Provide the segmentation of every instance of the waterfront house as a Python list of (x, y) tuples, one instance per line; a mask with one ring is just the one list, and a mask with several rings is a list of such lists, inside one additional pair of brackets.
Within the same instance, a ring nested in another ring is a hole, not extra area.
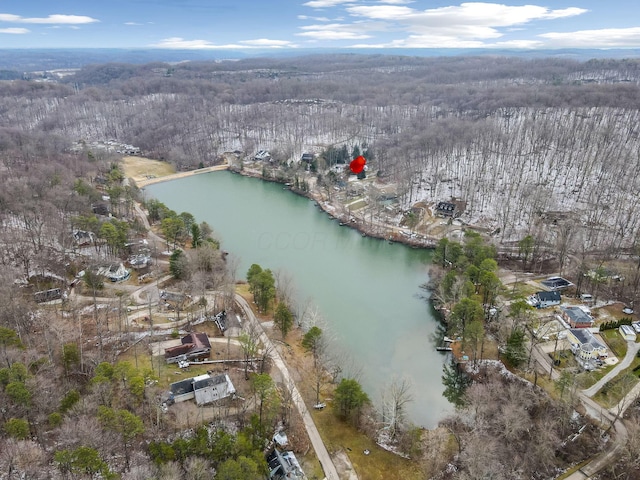
[(435, 211), (436, 215), (447, 218), (455, 218), (458, 214), (457, 207), (455, 203), (447, 202), (440, 202), (436, 205), (436, 209)]

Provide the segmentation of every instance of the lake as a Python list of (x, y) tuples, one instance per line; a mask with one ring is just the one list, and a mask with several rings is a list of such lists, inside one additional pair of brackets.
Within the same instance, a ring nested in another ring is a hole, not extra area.
[(327, 330), (338, 350), (350, 352), (349, 371), (359, 373), (357, 378), (374, 403), (379, 406), (382, 392), (395, 378), (408, 380), (414, 401), (408, 406), (408, 418), (417, 425), (430, 428), (454, 409), (443, 396), (442, 367), (447, 357), (436, 350), (433, 338), (438, 324), (420, 286), (427, 281), (432, 252), (367, 237), (333, 220), (310, 200), (283, 189), (281, 185), (222, 171), (183, 178), (146, 187), (145, 195), (156, 198), (178, 213), (185, 211), (194, 215), (198, 222), (205, 221), (213, 228), (224, 249), (240, 259), (238, 275), (243, 278), (251, 264), (256, 263), (273, 271), (287, 272), (293, 279), (297, 297), (302, 303), (311, 298), (328, 325)]

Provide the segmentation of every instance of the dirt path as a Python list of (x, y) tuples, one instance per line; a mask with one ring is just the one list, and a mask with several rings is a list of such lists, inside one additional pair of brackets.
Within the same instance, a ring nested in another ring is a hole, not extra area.
[(227, 170), (229, 168), (227, 164), (210, 167), (207, 167), (200, 169), (189, 171), (176, 173), (160, 177), (142, 179), (138, 180), (134, 180), (136, 184), (139, 188), (143, 188), (149, 185), (155, 184), (180, 178), (183, 178), (204, 173), (223, 170)]

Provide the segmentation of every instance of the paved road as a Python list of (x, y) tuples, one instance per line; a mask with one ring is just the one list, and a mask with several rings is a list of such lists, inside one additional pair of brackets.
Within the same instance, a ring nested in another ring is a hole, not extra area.
[[(591, 389), (579, 391), (579, 398), (585, 409), (586, 414), (604, 427), (607, 428), (613, 424), (615, 431), (614, 441), (608, 449), (591, 458), (588, 464), (566, 478), (566, 480), (581, 480), (588, 479), (615, 461), (628, 436), (627, 430), (621, 417), (616, 420), (616, 414), (600, 405), (589, 397), (596, 393), (594, 392), (589, 395), (586, 392)], [(551, 371), (551, 358), (547, 355), (536, 345), (533, 349), (533, 355), (536, 361), (547, 372)], [(624, 357), (626, 361), (630, 350), (637, 352), (640, 345), (630, 342), (627, 356)], [(554, 368), (551, 376), (554, 381), (559, 377), (559, 373)], [(632, 358), (636, 354), (632, 352)]]
[(260, 340), (267, 349), (274, 364), (281, 372), (284, 382), (291, 390), (292, 398), (301, 416), (311, 442), (318, 458), (322, 466), (327, 480), (339, 480), (340, 478), (336, 468), (319, 434), (312, 417), (307, 408), (291, 376), (287, 367), (280, 354), (264, 331), (260, 323), (255, 317), (251, 308), (244, 298), (236, 293), (236, 299), (238, 303), (243, 309), (248, 320), (257, 328), (260, 333)]
[(603, 386), (618, 375), (623, 370), (630, 366), (640, 348), (640, 343), (636, 343), (632, 341), (627, 341), (627, 351), (624, 359), (619, 363), (601, 379), (588, 389), (583, 390), (583, 393), (589, 397), (593, 397)]

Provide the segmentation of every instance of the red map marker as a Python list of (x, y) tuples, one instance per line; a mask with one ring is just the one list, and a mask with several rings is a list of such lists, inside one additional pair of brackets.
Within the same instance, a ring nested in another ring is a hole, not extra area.
[(366, 163), (366, 159), (362, 156), (359, 156), (352, 161), (351, 161), (350, 165), (350, 169), (353, 173), (358, 174), (362, 172)]

